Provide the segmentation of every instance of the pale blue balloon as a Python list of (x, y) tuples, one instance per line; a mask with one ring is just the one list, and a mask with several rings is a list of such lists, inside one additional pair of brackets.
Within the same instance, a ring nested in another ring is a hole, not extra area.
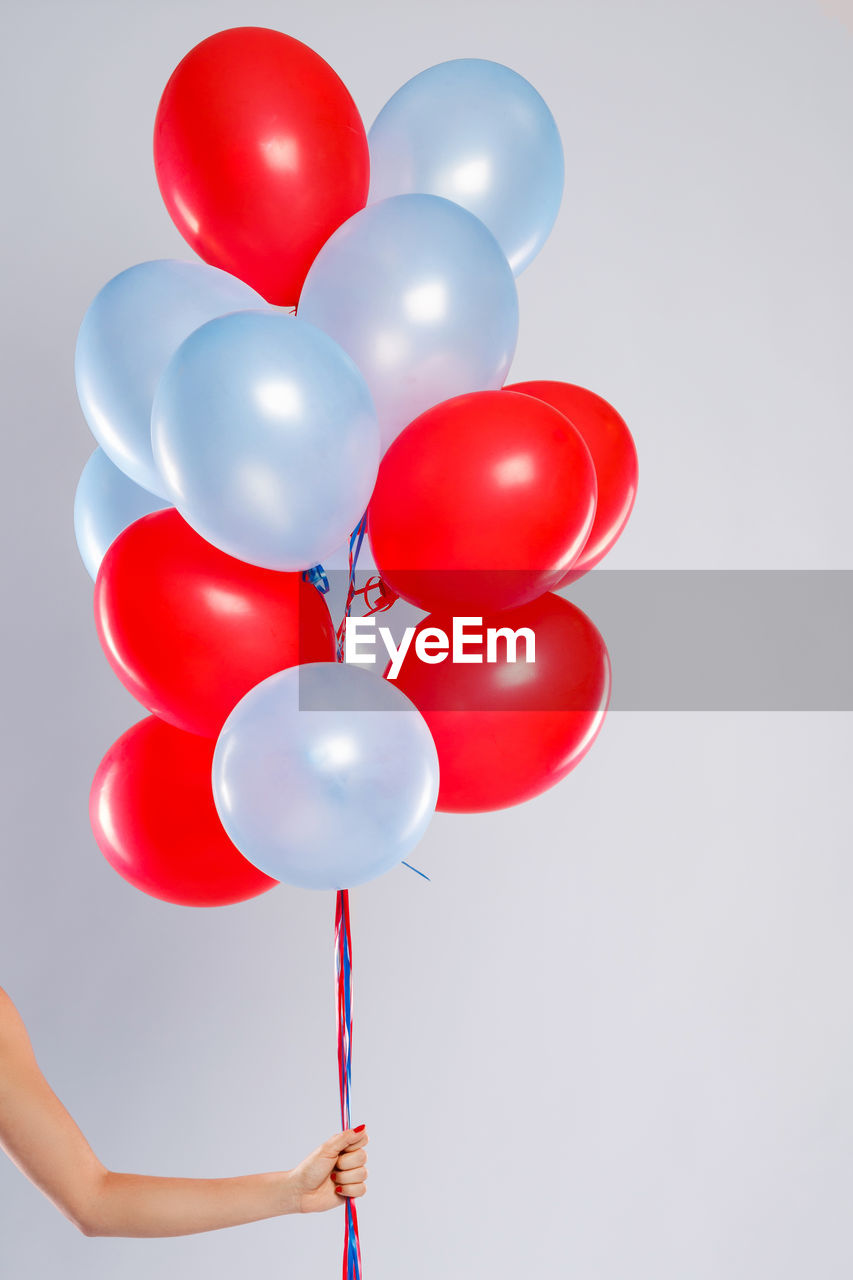
[(324, 330), (349, 353), (367, 380), (376, 408), (385, 449), (408, 423), (426, 409), (457, 394), (502, 387), (511, 363), (518, 334), (518, 299), (513, 275), (499, 244), (482, 222), (458, 205), (435, 195), (398, 195), (359, 211), (339, 228), (324, 245), (308, 272), (299, 301), (299, 316)]
[(251, 863), (281, 882), (304, 888), (327, 890), (353, 887), (381, 875), (406, 858), (422, 836), (436, 807), (439, 777), (436, 748), (424, 718), (404, 694), (380, 676), (363, 668), (333, 663), (311, 663), (270, 676), (244, 696), (227, 719), (216, 744), (213, 765), (213, 791), (218, 814), (231, 840)]
[(390, 98), (369, 132), (371, 170), (370, 201), (402, 193), (423, 192), (446, 197), (476, 214), (496, 236), (516, 276), (527, 266), (545, 242), (558, 213), (564, 185), (564, 157), (556, 121), (543, 99), (527, 80), (502, 64), (480, 59), (460, 59), (439, 64), (413, 77)]
[[(323, 567), (327, 570), (346, 574), (349, 567), (350, 541), (349, 538), (323, 560)], [(377, 567), (372, 552), (368, 536), (365, 530), (359, 551), (356, 566), (358, 572), (366, 574), (377, 574)]]
[(157, 384), (171, 356), (190, 333), (209, 320), (234, 311), (267, 306), (259, 294), (230, 274), (205, 264), (172, 260), (154, 260), (133, 266), (106, 283), (86, 312), (79, 332), (75, 358), (75, 373), (80, 404), (94, 437), (114, 463), (137, 484), (165, 498), (166, 488), (152, 457), (150, 433), (151, 408)]
[(112, 543), (125, 528), (142, 517), (169, 505), (167, 501), (138, 486), (113, 464), (101, 448), (96, 448), (83, 468), (75, 495), (74, 506), (74, 528), (80, 555), (91, 578), (95, 580), (102, 560)]
[(354, 363), (329, 336), (302, 320), (278, 311), (245, 311), (214, 320), (196, 330), (177, 350), (160, 381), (152, 410), (152, 439), (155, 458), (170, 498), (183, 517), (206, 540), (236, 558), (271, 569), (292, 571), (310, 567), (338, 548), (362, 516), (375, 483), (379, 458), (379, 432), (369, 390)]

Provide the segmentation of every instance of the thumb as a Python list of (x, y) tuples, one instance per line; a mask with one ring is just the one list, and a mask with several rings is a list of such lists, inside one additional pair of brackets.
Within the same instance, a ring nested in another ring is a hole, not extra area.
[(321, 1149), (324, 1155), (330, 1158), (335, 1158), (347, 1148), (361, 1139), (364, 1127), (360, 1125), (359, 1129), (348, 1129), (337, 1133), (323, 1143)]

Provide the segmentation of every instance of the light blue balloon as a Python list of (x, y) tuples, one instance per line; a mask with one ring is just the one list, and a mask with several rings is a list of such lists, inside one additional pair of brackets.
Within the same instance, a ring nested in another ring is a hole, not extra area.
[(218, 814), (231, 840), (250, 862), (279, 881), (299, 887), (326, 890), (354, 887), (382, 874), (406, 858), (422, 836), (435, 809), (439, 782), (437, 751), (425, 720), (404, 694), (380, 676), (359, 667), (333, 663), (314, 663), (288, 669), (268, 678), (245, 695), (227, 719), (216, 744), (213, 765), (213, 791)]
[(96, 448), (83, 468), (75, 495), (74, 506), (74, 528), (79, 551), (89, 575), (95, 580), (102, 560), (112, 543), (125, 528), (142, 517), (169, 505), (165, 500), (135, 484), (113, 464), (101, 448)]
[(448, 198), (476, 214), (496, 236), (516, 276), (527, 266), (545, 242), (559, 211), (564, 181), (564, 153), (556, 123), (544, 100), (528, 81), (504, 65), (480, 59), (460, 59), (439, 64), (419, 74), (402, 86), (382, 109), (369, 133), (371, 169), (370, 201), (402, 193), (424, 192)]
[(95, 438), (116, 466), (140, 486), (165, 498), (167, 492), (152, 455), (150, 435), (151, 408), (157, 384), (174, 351), (192, 331), (213, 318), (234, 311), (267, 306), (259, 294), (224, 271), (203, 264), (173, 260), (155, 260), (136, 265), (116, 276), (98, 293), (83, 319), (76, 346), (75, 372), (79, 402)]
[(304, 321), (279, 311), (247, 311), (216, 319), (196, 330), (179, 348), (160, 381), (152, 410), (153, 452), (170, 498), (188, 523), (209, 542), (234, 557), (267, 568), (292, 571), (311, 567), (339, 547), (363, 514), (376, 480), (379, 457), (379, 433), (370, 393), (357, 367), (332, 339)]
[[(349, 538), (323, 560), (323, 567), (328, 570), (347, 574), (349, 566), (350, 542)], [(377, 574), (377, 568), (366, 529), (361, 542), (356, 563), (357, 572), (368, 574)]]
[(348, 352), (364, 375), (374, 399), (385, 449), (408, 423), (426, 409), (457, 394), (501, 387), (511, 364), (518, 334), (518, 302), (514, 279), (500, 246), (482, 222), (458, 205), (433, 195), (400, 195), (365, 208), (346, 221), (326, 242), (309, 270), (300, 298), (299, 316), (327, 332)]

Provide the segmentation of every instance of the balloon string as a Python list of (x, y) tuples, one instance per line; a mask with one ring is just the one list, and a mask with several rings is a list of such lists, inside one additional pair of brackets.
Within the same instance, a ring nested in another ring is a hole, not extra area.
[(411, 864), (404, 860), (401, 860), (401, 865), (412, 871), (416, 874), (429, 882), (430, 878), (428, 875)]
[[(351, 934), (348, 890), (337, 891), (335, 922), (335, 960), (337, 1005), (338, 1070), (342, 1129), (349, 1129), (351, 1121), (352, 1009), (351, 958)], [(366, 512), (351, 534), (348, 561), (348, 584), (344, 616), (336, 633), (336, 661), (343, 662), (346, 621), (350, 617), (354, 598), (359, 595), (368, 607), (366, 615), (388, 610), (398, 597), (382, 581), (378, 575), (371, 577), (363, 588), (355, 589), (355, 571), (366, 528)], [(341, 1280), (362, 1280), (362, 1264), (357, 1209), (354, 1201), (347, 1196), (345, 1208), (346, 1216)], [(303, 572), (303, 577), (325, 596), (330, 587), (323, 565), (319, 564)], [(404, 865), (428, 881), (427, 876), (409, 863)], [(369, 597), (372, 591), (377, 593), (372, 604)]]
[[(363, 587), (355, 588), (355, 571), (364, 536), (366, 521), (366, 512), (351, 534), (348, 561), (348, 583), (344, 617), (336, 632), (336, 660), (342, 662), (346, 623), (351, 614), (354, 598), (360, 596), (366, 607), (363, 617), (386, 611), (392, 607), (398, 597), (383, 581), (379, 574), (371, 576)], [(302, 572), (303, 579), (311, 584), (323, 595), (328, 594), (330, 586), (327, 574), (322, 564), (318, 563)], [(377, 593), (371, 603), (371, 593)]]
[[(351, 934), (348, 890), (342, 889), (337, 892), (335, 926), (335, 945), (338, 1017), (338, 1067), (342, 1129), (349, 1129), (351, 1121), (352, 1009), (351, 954)], [(342, 1271), (342, 1280), (362, 1280), (362, 1263), (357, 1212), (354, 1200), (347, 1196)], [(342, 663), (344, 654), (344, 635), (346, 620), (350, 615), (355, 592), (354, 582), (357, 560), (362, 545), (366, 523), (366, 512), (351, 534), (348, 560), (349, 574), (344, 618), (336, 634), (336, 660)]]
[[(352, 1032), (351, 934), (348, 890), (339, 890), (337, 894), (335, 920), (335, 955), (338, 1031), (338, 1067), (342, 1129), (349, 1129), (351, 1122), (351, 1066)], [(342, 1275), (342, 1280), (361, 1280), (362, 1266), (358, 1220), (355, 1201), (347, 1196), (345, 1205), (346, 1213)]]
[(344, 615), (336, 633), (336, 658), (339, 662), (343, 661), (344, 645), (344, 637), (346, 622), (350, 615), (355, 594), (355, 575), (357, 562), (363, 541), (366, 525), (366, 512), (351, 534), (349, 547), (348, 566), (348, 584)]
[[(399, 597), (383, 581), (379, 575), (371, 576), (363, 588), (355, 589), (355, 571), (366, 528), (366, 511), (351, 534), (348, 561), (348, 585), (344, 616), (336, 632), (336, 661), (343, 662), (346, 621), (350, 617), (353, 602), (356, 596), (361, 596), (364, 602), (369, 606), (363, 616), (386, 611), (392, 607)], [(302, 572), (303, 579), (312, 584), (323, 596), (329, 592), (329, 580), (321, 563)], [(403, 859), (402, 865), (428, 881), (430, 877)], [(368, 594), (373, 591), (378, 593), (371, 606)]]
[[(369, 616), (374, 613), (385, 611), (392, 607), (398, 597), (382, 580), (379, 575), (371, 576), (363, 587), (356, 589), (355, 584), (355, 572), (366, 529), (366, 512), (352, 533), (350, 539), (348, 584), (344, 615), (336, 632), (336, 655), (338, 661), (343, 661), (344, 644), (347, 621), (350, 617), (355, 597), (359, 596), (367, 607), (363, 616)], [(374, 602), (370, 601), (370, 592), (376, 592)]]

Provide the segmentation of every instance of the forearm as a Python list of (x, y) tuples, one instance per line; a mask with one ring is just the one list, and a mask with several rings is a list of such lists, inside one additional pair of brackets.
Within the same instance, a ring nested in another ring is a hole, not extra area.
[(24, 1025), (8, 997), (0, 990), (0, 1145), (20, 1168), (86, 1236), (157, 1237), (200, 1233), (296, 1212), (317, 1212), (340, 1206), (344, 1198), (364, 1195), (366, 1127), (335, 1134), (292, 1171), (219, 1179), (166, 1178), (114, 1173), (105, 1168), (44, 1078), (36, 1062)]
[(85, 1234), (95, 1236), (156, 1237), (191, 1234), (229, 1227), (299, 1211), (299, 1198), (289, 1171), (220, 1179), (167, 1178), (109, 1172), (105, 1170), (77, 1212), (78, 1225)]

